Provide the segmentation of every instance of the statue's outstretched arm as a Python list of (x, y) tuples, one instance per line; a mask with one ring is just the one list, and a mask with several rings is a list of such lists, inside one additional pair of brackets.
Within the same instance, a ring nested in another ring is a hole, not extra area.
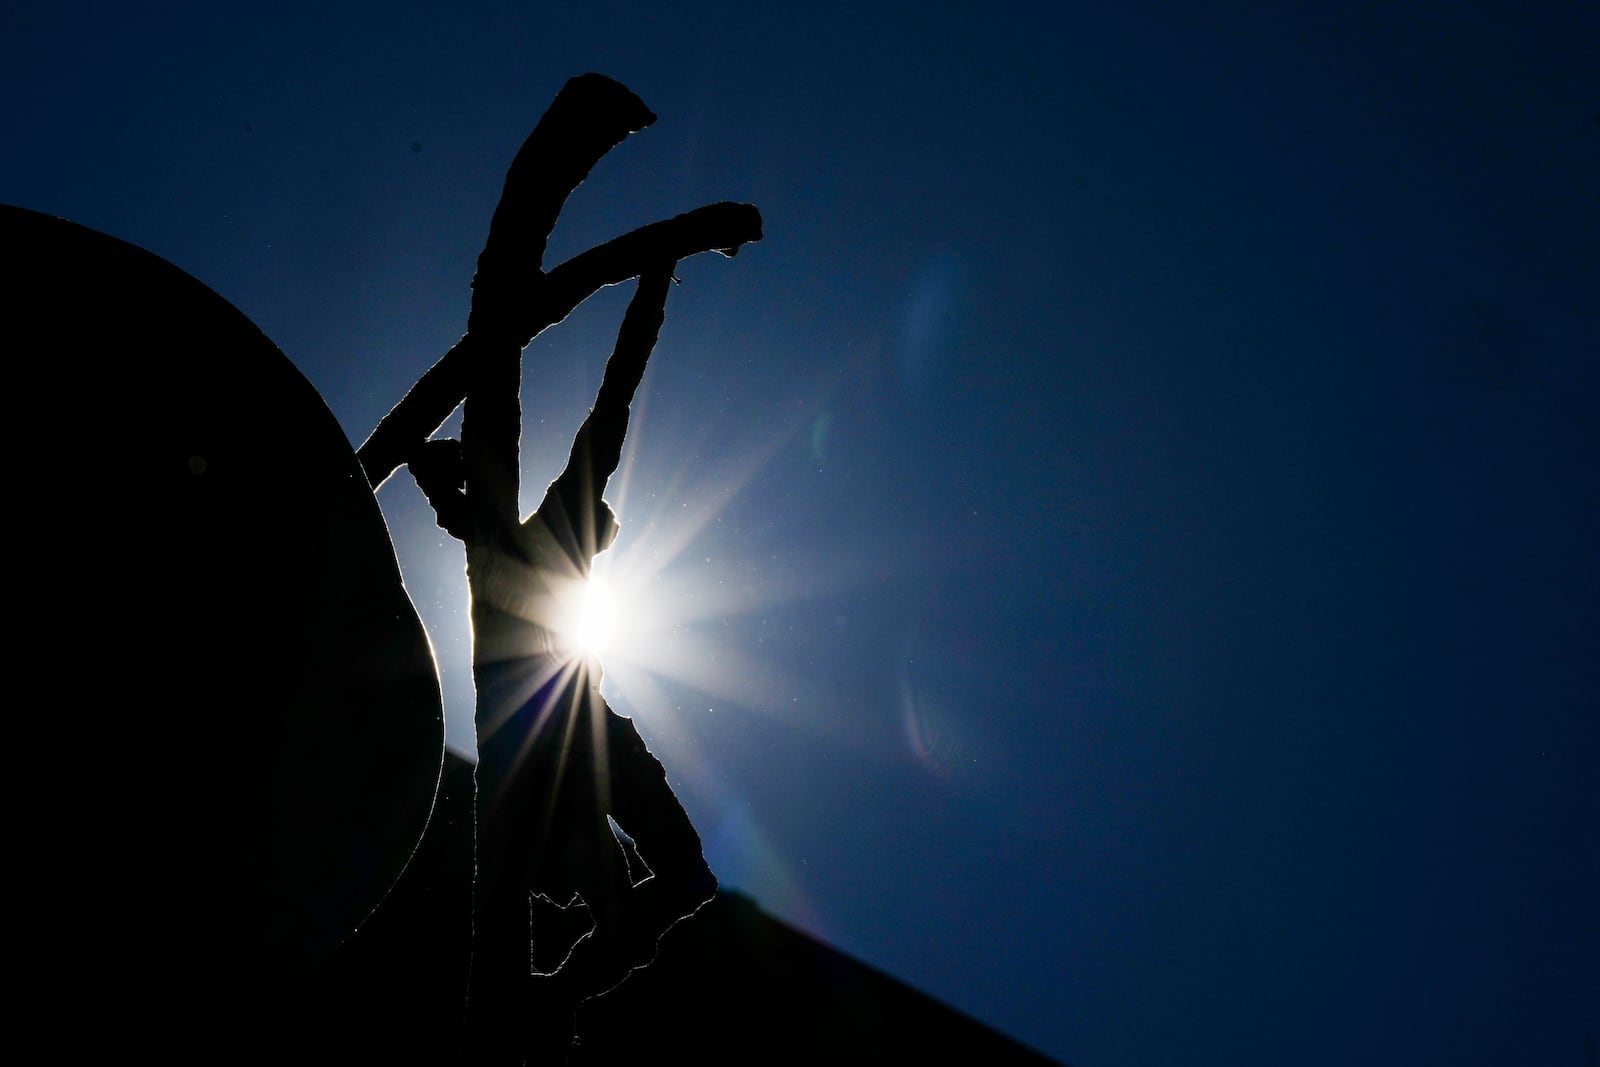
[(641, 272), (639, 284), (626, 312), (595, 403), (575, 437), (565, 468), (550, 486), (536, 515), (565, 545), (576, 563), (585, 570), (593, 556), (608, 546), (615, 532), (615, 520), (602, 498), (606, 483), (619, 465), (630, 416), (630, 406), (659, 335), (674, 264), (668, 263)]

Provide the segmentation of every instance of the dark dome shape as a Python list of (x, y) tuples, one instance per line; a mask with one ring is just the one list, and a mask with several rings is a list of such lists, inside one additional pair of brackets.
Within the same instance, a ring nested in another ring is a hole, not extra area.
[(441, 697), (429, 642), (405, 590), (382, 516), (349, 442), (316, 390), (246, 317), (194, 278), (139, 248), (53, 217), (0, 206), (1, 319), (15, 415), (3, 466), (22, 597), (12, 607), (12, 765), (6, 814), (20, 899), (12, 988), (30, 990), (16, 1011), (65, 1043), (50, 1058), (73, 1059), (74, 1046), (113, 1045), (125, 1055), (157, 1040), (170, 1060), (224, 1033), (240, 1037), (287, 1005), (396, 880), (426, 828), (444, 751)]

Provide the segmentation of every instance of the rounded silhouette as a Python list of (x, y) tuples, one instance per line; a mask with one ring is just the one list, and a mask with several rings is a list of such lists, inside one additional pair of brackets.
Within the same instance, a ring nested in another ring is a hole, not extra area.
[[(147, 251), (65, 221), (14, 208), (0, 208), (0, 242), (9, 280), (0, 297), (21, 436), (12, 436), (6, 471), (13, 518), (30, 555), (14, 560), (22, 595), (13, 610), (13, 716), (20, 734), (7, 817), (19, 855), (25, 919), (13, 965), (26, 996), (18, 1018), (71, 1015), (52, 1058), (73, 1059), (73, 1045), (109, 1044), (125, 1053), (159, 1041), (163, 1059), (226, 1055), (287, 1002), (373, 908), (402, 871), (429, 818), (444, 752), (441, 698), (430, 646), (405, 590), (381, 514), (352, 447), (315, 389), (244, 315), (195, 279)], [(87, 1004), (97, 1025), (80, 1025)]]

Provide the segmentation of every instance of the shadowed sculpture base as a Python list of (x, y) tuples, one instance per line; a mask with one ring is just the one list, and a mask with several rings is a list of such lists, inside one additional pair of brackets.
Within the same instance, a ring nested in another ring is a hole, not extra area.
[[(582, 667), (550, 679), (500, 733), (529, 740), (515, 753), (490, 752), (479, 764), (476, 926), (468, 1031), (482, 1061), (561, 1062), (574, 1033), (576, 1008), (582, 1001), (612, 988), (653, 959), (662, 933), (712, 899), (717, 883), (702, 858), (699, 838), (632, 723), (608, 709)], [(511, 775), (487, 767), (508, 756), (518, 763)], [(633, 843), (631, 850), (614, 835), (609, 820), (626, 829)], [(633, 870), (640, 861), (649, 872)]]

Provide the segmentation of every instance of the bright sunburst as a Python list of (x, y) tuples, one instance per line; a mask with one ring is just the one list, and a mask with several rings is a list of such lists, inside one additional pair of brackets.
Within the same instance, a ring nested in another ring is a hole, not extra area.
[[(810, 421), (797, 418), (793, 425), (761, 428), (752, 447), (727, 447), (717, 468), (692, 474), (686, 467), (653, 471), (650, 481), (660, 492), (633, 492), (637, 441), (644, 437), (644, 413), (638, 410), (623, 462), (606, 495), (623, 523), (617, 542), (594, 558), (588, 580), (573, 570), (554, 581), (555, 610), (541, 602), (538, 620), (548, 620), (568, 658), (564, 671), (593, 666), (611, 708), (639, 721), (653, 753), (673, 771), (674, 785), (693, 814), (704, 817), (705, 853), (719, 871), (800, 916), (810, 911), (783, 857), (767, 841), (698, 739), (741, 713), (774, 716), (803, 731), (810, 727), (818, 678), (799, 673), (763, 648), (766, 616), (784, 604), (838, 590), (858, 579), (836, 565), (829, 573), (800, 567), (765, 567), (764, 560), (739, 554), (737, 542), (716, 536), (722, 512), (783, 445), (797, 439)], [(453, 747), (470, 757), (475, 746), (470, 632), (463, 625), (468, 613), (427, 615), (440, 655)], [(424, 566), (446, 565), (446, 582), (461, 581), (459, 558), (434, 550)], [(424, 599), (420, 609), (445, 604), (444, 599)], [(669, 455), (685, 450), (662, 445), (655, 451)]]
[(575, 653), (585, 657), (603, 658), (612, 647), (619, 633), (621, 618), (616, 594), (606, 577), (597, 572), (587, 580), (573, 580), (561, 596), (561, 611), (558, 630), (566, 646)]

